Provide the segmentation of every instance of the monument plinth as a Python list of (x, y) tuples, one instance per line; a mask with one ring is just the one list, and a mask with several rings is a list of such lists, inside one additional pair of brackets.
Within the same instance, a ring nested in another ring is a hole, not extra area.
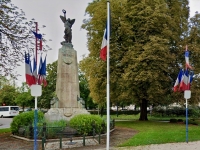
[(78, 70), (77, 57), (77, 53), (73, 48), (72, 44), (70, 43), (62, 42), (62, 46), (59, 50), (58, 58), (57, 75), (56, 90), (56, 94), (58, 99), (54, 102), (49, 111), (45, 114), (45, 118), (51, 121), (64, 119), (65, 120), (69, 120), (74, 116), (78, 114), (89, 114), (89, 113), (81, 104), (78, 100), (78, 97), (80, 97), (79, 85)]
[(80, 94), (79, 89), (78, 69), (77, 58), (77, 54), (75, 50), (73, 48), (71, 43), (65, 43), (61, 46), (63, 47), (59, 49), (58, 62), (57, 73), (56, 92), (57, 96), (59, 100), (57, 106), (55, 103), (53, 107), (56, 108), (56, 107), (61, 108), (77, 108), (78, 106), (77, 99), (77, 95), (79, 98)]

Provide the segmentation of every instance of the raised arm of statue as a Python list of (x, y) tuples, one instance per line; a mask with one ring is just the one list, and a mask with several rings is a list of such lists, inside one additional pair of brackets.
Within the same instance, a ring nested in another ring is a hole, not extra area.
[(65, 33), (64, 38), (67, 43), (71, 43), (72, 37), (72, 29), (71, 28), (75, 21), (75, 19), (69, 19), (71, 18), (66, 19), (66, 12), (63, 8), (62, 12), (64, 13), (64, 16), (60, 16), (61, 19), (64, 24), (65, 29), (64, 32)]

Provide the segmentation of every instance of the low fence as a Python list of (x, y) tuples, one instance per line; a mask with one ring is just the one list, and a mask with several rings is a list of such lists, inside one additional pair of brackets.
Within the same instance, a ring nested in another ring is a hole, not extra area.
[[(101, 140), (101, 135), (105, 133), (106, 131), (106, 127), (105, 123), (101, 125), (102, 129), (102, 132), (100, 133), (96, 133), (95, 128), (95, 124), (91, 125), (92, 127), (92, 133), (91, 133), (87, 135), (82, 135), (78, 134), (77, 130), (69, 126), (61, 127), (48, 127), (45, 122), (43, 125), (37, 127), (37, 139), (41, 139), (42, 141), (42, 150), (44, 150), (44, 146), (46, 142), (50, 139), (59, 139), (60, 144), (60, 148), (62, 148), (62, 142), (63, 138), (69, 138), (71, 143), (74, 137), (77, 137), (82, 138), (83, 142), (83, 146), (85, 146), (85, 140), (87, 136), (89, 136), (98, 137), (98, 141), (100, 144)], [(34, 137), (34, 127), (31, 125), (27, 126), (21, 126), (18, 131), (17, 135), (21, 137), (24, 137), (29, 139), (33, 139)], [(114, 119), (110, 121), (110, 128), (111, 130), (114, 129), (115, 125), (115, 121)]]

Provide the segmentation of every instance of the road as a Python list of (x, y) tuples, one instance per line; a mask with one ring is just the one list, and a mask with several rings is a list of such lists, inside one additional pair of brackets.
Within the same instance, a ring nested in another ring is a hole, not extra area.
[(6, 128), (10, 128), (10, 123), (12, 122), (13, 118), (0, 118), (0, 129)]

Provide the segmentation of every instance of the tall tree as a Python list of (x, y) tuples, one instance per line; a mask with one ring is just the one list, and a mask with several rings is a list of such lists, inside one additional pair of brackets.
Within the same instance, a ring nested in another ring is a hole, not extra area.
[[(27, 22), (25, 17), (25, 13), (16, 6), (14, 6), (11, 2), (11, 0), (1, 0), (0, 3), (0, 56), (0, 75), (2, 76), (6, 76), (10, 75), (14, 77), (17, 75), (13, 73), (13, 72), (16, 67), (19, 66), (19, 62), (23, 60), (24, 52), (24, 51), (28, 49), (31, 53), (33, 53), (35, 45), (34, 41), (35, 42), (34, 38), (35, 38), (31, 30), (35, 31), (35, 27), (34, 20)], [(43, 50), (46, 51), (50, 48), (45, 44), (43, 44)], [(43, 43), (47, 42), (46, 41), (43, 37)]]
[[(177, 97), (180, 93), (176, 95), (172, 94), (172, 90), (173, 84), (177, 76), (179, 69), (184, 62), (184, 48), (188, 41), (188, 25), (189, 11), (188, 0), (175, 1), (167, 0), (134, 0), (120, 1), (116, 0), (114, 1), (110, 1), (111, 7), (111, 29), (110, 52), (110, 89), (111, 101), (117, 103), (121, 101), (132, 101), (141, 106), (140, 120), (147, 120), (147, 109), (148, 103), (153, 105), (168, 104), (177, 100), (172, 98)], [(97, 1), (95, 0), (86, 7), (86, 13), (91, 17), (85, 21), (82, 27), (88, 31), (88, 48), (90, 52), (89, 56), (83, 59), (80, 64), (82, 70), (85, 74), (88, 80), (92, 98), (98, 103), (102, 103), (105, 101), (106, 85), (106, 63), (99, 59), (99, 54), (102, 36), (106, 20), (106, 1), (104, 0)], [(197, 52), (195, 56), (199, 56)]]

